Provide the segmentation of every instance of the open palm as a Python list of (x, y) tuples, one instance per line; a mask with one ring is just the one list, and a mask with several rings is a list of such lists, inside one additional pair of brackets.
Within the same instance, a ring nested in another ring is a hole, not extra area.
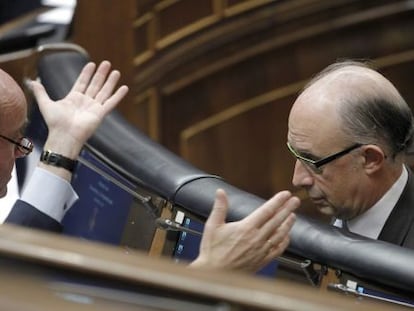
[(52, 101), (47, 94), (43, 86), (37, 82), (33, 82), (33, 91), (40, 109), (49, 129), (49, 136), (54, 136), (69, 140), (68, 143), (83, 145), (96, 129), (105, 116), (124, 98), (128, 91), (127, 86), (121, 86), (114, 92), (116, 86), (120, 78), (120, 73), (115, 70), (111, 70), (111, 64), (107, 61), (103, 61), (96, 70), (95, 63), (88, 63), (82, 70), (71, 90), (65, 98), (57, 101)]

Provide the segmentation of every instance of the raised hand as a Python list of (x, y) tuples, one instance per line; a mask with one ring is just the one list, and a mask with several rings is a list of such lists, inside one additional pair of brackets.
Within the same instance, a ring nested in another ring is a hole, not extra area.
[(239, 221), (226, 223), (225, 220), (228, 208), (228, 200), (225, 192), (221, 189), (217, 190), (215, 202), (211, 213), (205, 225), (203, 236), (200, 247), (200, 252), (198, 258), (190, 266), (197, 267), (234, 269), (253, 272), (258, 270), (283, 253), (289, 243), (289, 232), (295, 221), (295, 216), (293, 212), (300, 204), (300, 200), (287, 191), (279, 192), (273, 197), (258, 208), (250, 215)]
[(124, 98), (128, 91), (128, 86), (122, 86), (114, 90), (120, 78), (120, 73), (116, 70), (111, 70), (111, 64), (107, 61), (103, 61), (96, 70), (95, 63), (88, 63), (82, 70), (78, 78), (70, 91), (65, 98), (57, 101), (52, 101), (47, 94), (44, 88), (39, 82), (32, 81), (32, 88), (42, 114), (47, 124), (49, 130), (49, 134), (45, 147), (73, 159), (77, 157), (80, 150), (87, 140), (93, 133), (107, 114)]

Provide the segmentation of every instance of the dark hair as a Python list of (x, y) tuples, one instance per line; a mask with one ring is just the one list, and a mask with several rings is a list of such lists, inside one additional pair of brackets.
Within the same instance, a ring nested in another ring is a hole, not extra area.
[(348, 107), (342, 117), (344, 127), (358, 142), (367, 143), (376, 143), (380, 145), (385, 143), (388, 147), (393, 156), (401, 152), (406, 152), (413, 142), (413, 118), (412, 113), (408, 105), (397, 105), (388, 101), (387, 99), (379, 98), (369, 98), (364, 100), (364, 104), (355, 104)]
[(305, 89), (309, 87), (319, 80), (336, 72), (343, 71), (355, 76), (357, 79), (347, 83), (348, 87), (345, 92), (339, 92), (338, 96), (340, 103), (338, 105), (338, 111), (343, 131), (353, 140), (360, 143), (372, 143), (385, 146), (389, 149), (393, 157), (402, 151), (406, 152), (413, 142), (414, 129), (413, 126), (413, 115), (410, 108), (402, 97), (392, 83), (365, 62), (351, 61), (342, 61), (333, 64), (327, 67), (308, 83)]

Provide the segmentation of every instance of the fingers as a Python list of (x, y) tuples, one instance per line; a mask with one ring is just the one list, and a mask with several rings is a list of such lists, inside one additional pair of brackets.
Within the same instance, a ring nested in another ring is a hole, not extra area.
[(113, 109), (125, 96), (128, 93), (129, 89), (127, 86), (123, 85), (108, 99), (105, 101), (103, 106), (105, 110), (105, 112), (107, 112)]
[[(289, 243), (289, 233), (295, 220), (295, 216), (292, 212), (299, 204), (299, 199), (293, 196), (288, 192), (283, 192), (277, 195), (257, 209), (254, 213), (239, 221), (225, 223), (227, 213), (229, 206), (227, 196), (222, 189), (217, 190), (215, 199), (210, 216), (207, 220), (205, 226), (202, 240), (200, 246), (200, 254), (196, 261), (197, 265), (210, 265), (216, 267), (224, 267), (249, 271), (256, 271), (268, 263), (273, 259), (283, 253)], [(250, 218), (259, 223), (263, 223), (265, 230), (259, 226), (251, 226)]]
[(294, 214), (290, 214), (288, 218), (277, 228), (269, 238), (271, 240), (272, 240), (274, 245), (277, 246), (285, 237), (289, 235), (289, 233), (293, 226), (295, 222), (296, 217)]
[(291, 197), (284, 203), (282, 207), (277, 210), (275, 214), (268, 218), (266, 222), (261, 226), (258, 234), (258, 238), (264, 240), (268, 239), (268, 237), (280, 227), (292, 213), (292, 212), (298, 208), (300, 204), (300, 200), (296, 197)]
[(292, 198), (292, 194), (288, 191), (282, 191), (277, 193), (270, 199), (257, 209), (248, 217), (248, 221), (252, 223), (250, 224), (257, 227), (262, 227), (282, 206), (284, 206), (287, 201)]
[(31, 85), (30, 86), (32, 90), (40, 109), (44, 109), (42, 108), (44, 104), (45, 103), (51, 100), (50, 99), (45, 89), (42, 84), (36, 81), (30, 81)]
[(290, 241), (289, 237), (289, 233), (294, 223), (296, 218), (294, 214), (290, 214), (280, 226), (274, 231), (272, 235), (268, 237), (268, 238), (264, 244), (264, 249), (265, 253), (270, 254), (274, 258), (282, 254), (287, 247)]
[(96, 64), (91, 62), (84, 66), (72, 89), (72, 91), (83, 93), (101, 103), (109, 104), (110, 108), (113, 108), (126, 94), (129, 89), (125, 86), (120, 87), (113, 95), (114, 90), (121, 76), (118, 70), (111, 70), (111, 63), (108, 61), (102, 61), (96, 70)]
[(281, 255), (285, 251), (288, 246), (290, 242), (290, 239), (288, 235), (284, 237), (284, 238), (278, 245), (270, 250), (265, 260), (269, 260), (269, 261), (276, 258)]
[(227, 196), (224, 190), (220, 189), (216, 190), (216, 195), (212, 210), (206, 222), (206, 226), (214, 226), (220, 225), (225, 223), (228, 207), (228, 203)]
[[(111, 64), (107, 61), (104, 61), (100, 63), (100, 64), (92, 78), (84, 94), (93, 98), (100, 92), (103, 86), (106, 81), (111, 68)], [(115, 81), (117, 82), (119, 78), (119, 72), (118, 74), (118, 79)]]
[(105, 83), (99, 84), (99, 89), (97, 89), (97, 92), (91, 97), (95, 97), (95, 99), (101, 102), (103, 102), (107, 100), (111, 95), (120, 78), (121, 75), (119, 71), (115, 70), (113, 70), (109, 75), (107, 79), (103, 81)]
[(86, 65), (83, 68), (77, 79), (74, 84), (71, 90), (71, 92), (73, 91), (83, 93), (85, 92), (88, 86), (96, 67), (95, 63), (90, 62)]

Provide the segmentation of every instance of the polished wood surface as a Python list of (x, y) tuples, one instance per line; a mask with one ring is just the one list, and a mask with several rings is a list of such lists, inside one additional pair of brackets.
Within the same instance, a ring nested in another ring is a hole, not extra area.
[[(17, 306), (22, 307), (18, 310), (41, 310), (51, 310), (51, 305), (62, 306), (59, 310), (83, 310), (82, 303), (90, 304), (90, 311), (102, 306), (106, 307), (100, 310), (129, 310), (133, 305), (139, 310), (185, 310), (170, 305), (164, 308), (149, 308), (151, 302), (158, 303), (167, 298), (173, 299), (178, 306), (187, 303), (216, 306), (210, 310), (218, 310), (220, 305), (226, 306), (231, 310), (289, 310), (374, 310), (379, 307), (383, 310), (399, 310), (398, 306), (390, 304), (380, 304), (328, 292), (323, 293), (314, 288), (276, 280), (272, 281), (233, 272), (193, 269), (164, 258), (154, 258), (139, 252), (126, 252), (120, 248), (99, 244), (9, 225), (1, 225), (0, 230), (0, 273), (2, 280), (0, 295), (1, 310), (17, 310)], [(81, 309), (73, 308), (73, 302), (77, 303)]]

